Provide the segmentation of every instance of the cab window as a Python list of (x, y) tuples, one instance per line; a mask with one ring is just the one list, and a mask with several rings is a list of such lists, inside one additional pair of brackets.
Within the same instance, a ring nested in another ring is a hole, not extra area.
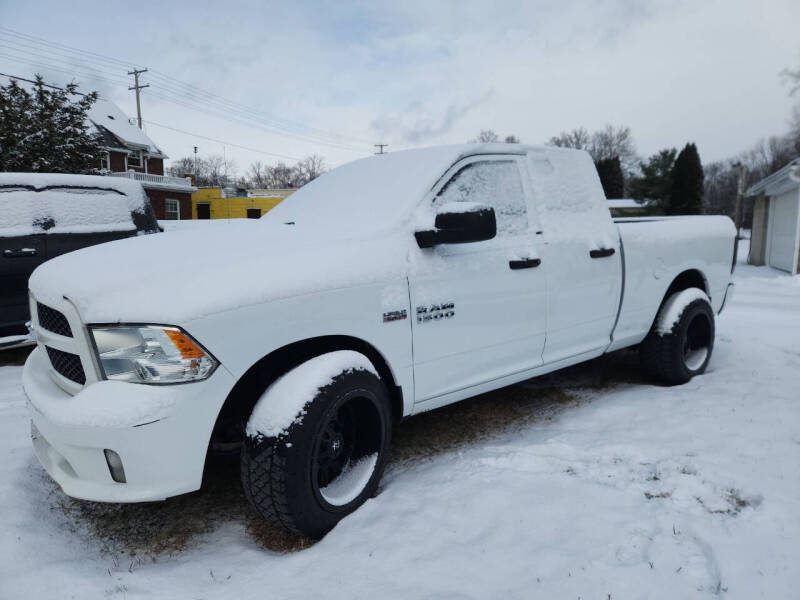
[(476, 202), (491, 206), (495, 212), (498, 236), (511, 235), (524, 232), (528, 226), (525, 198), (518, 166), (514, 160), (487, 160), (470, 163), (455, 173), (434, 199), (434, 207), (451, 202)]

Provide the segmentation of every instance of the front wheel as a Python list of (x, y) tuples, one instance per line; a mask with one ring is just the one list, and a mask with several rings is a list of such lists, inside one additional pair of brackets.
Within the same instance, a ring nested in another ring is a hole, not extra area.
[(676, 385), (685, 383), (705, 371), (710, 360), (714, 344), (715, 330), (714, 313), (707, 296), (700, 290), (693, 288), (674, 294), (669, 298), (660, 312), (656, 324), (640, 346), (640, 358), (645, 369), (657, 379), (669, 385)]
[[(241, 477), (246, 496), (260, 515), (290, 531), (315, 538), (322, 537), (344, 517), (355, 510), (375, 493), (385, 466), (391, 437), (391, 407), (386, 387), (374, 373), (361, 367), (342, 371), (317, 391), (313, 398), (303, 406), (301, 415), (285, 430), (276, 435), (267, 436), (260, 434), (246, 436), (241, 459)], [(269, 400), (269, 389), (261, 399)]]

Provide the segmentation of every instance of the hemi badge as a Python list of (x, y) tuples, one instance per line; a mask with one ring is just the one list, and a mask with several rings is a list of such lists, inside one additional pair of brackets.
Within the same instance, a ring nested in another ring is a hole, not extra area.
[(383, 313), (383, 323), (395, 321), (407, 319), (407, 311), (404, 309)]

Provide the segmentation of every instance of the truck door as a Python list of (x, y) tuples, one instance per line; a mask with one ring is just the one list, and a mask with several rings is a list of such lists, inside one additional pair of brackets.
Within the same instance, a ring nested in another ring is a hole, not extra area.
[(604, 349), (609, 344), (620, 300), (622, 277), (622, 260), (617, 227), (612, 221), (599, 178), (588, 154), (574, 151), (550, 151), (544, 156), (530, 155), (528, 162), (536, 204), (540, 209), (544, 242), (542, 261), (547, 265), (548, 311), (547, 341), (544, 353), (544, 362), (549, 363)]
[(494, 207), (497, 221), (497, 236), (492, 240), (459, 244), (445, 244), (423, 250), (413, 248), (415, 264), (409, 275), (411, 300), (416, 402), (432, 402), (439, 405), (470, 395), (464, 391), (473, 386), (522, 372), (541, 364), (546, 330), (546, 297), (544, 265), (540, 265), (537, 234), (538, 220), (534, 211), (529, 210), (528, 181), (522, 177), (521, 160), (519, 156), (491, 155), (472, 157), (459, 162), (448, 171), (420, 208), (421, 214), (441, 204), (465, 201), (482, 203)]

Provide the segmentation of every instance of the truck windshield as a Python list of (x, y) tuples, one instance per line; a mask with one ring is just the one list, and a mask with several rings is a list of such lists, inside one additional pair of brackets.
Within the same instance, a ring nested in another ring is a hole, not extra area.
[(414, 207), (464, 149), (460, 145), (407, 151), (375, 156), (346, 164), (331, 171), (304, 186), (264, 216), (263, 221), (269, 223), (292, 223), (302, 227), (310, 227), (325, 232), (335, 233), (363, 231), (383, 231), (399, 229), (408, 219)]

